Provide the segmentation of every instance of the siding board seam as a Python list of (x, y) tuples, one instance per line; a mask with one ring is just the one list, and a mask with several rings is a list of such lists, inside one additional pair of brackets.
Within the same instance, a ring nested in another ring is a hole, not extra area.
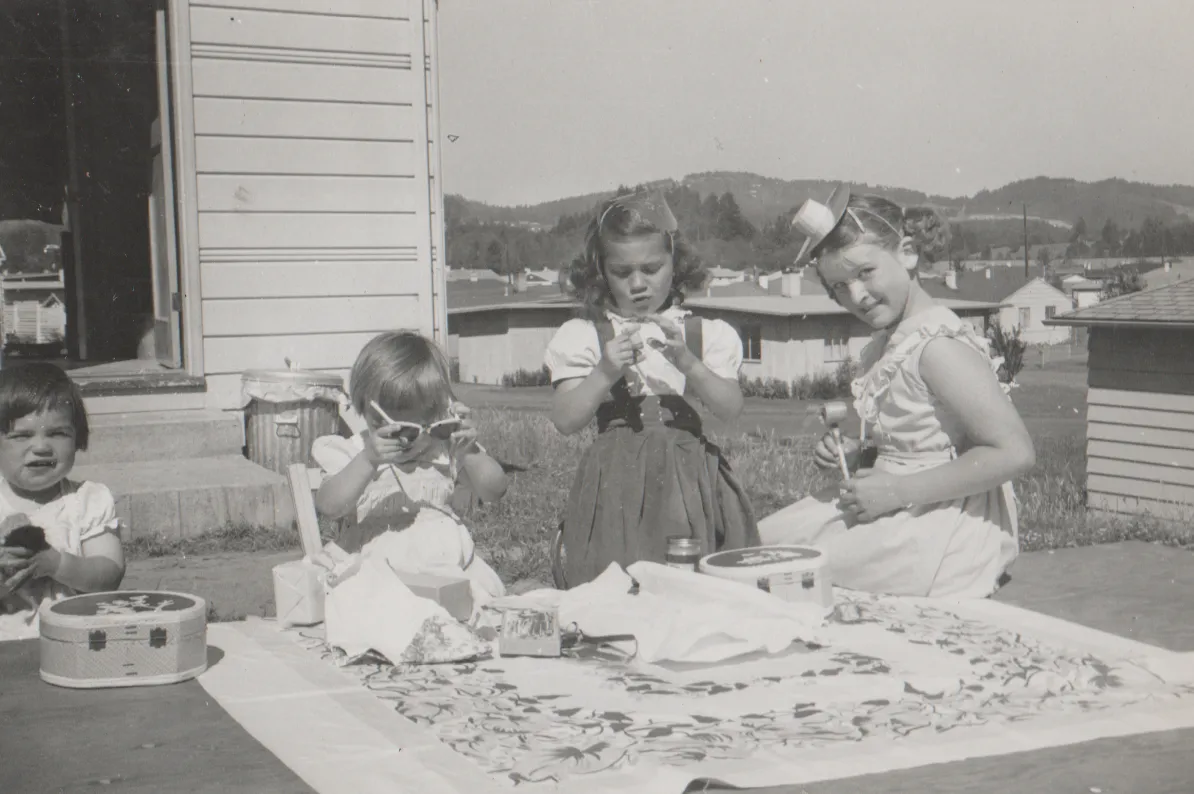
[(326, 65), (386, 69), (396, 71), (413, 71), (410, 56), (392, 55), (383, 56), (367, 53), (344, 54), (331, 51), (288, 49), (279, 48), (275, 50), (259, 51), (255, 48), (232, 46), (227, 48), (210, 45), (196, 44), (194, 58), (212, 61), (232, 61), (306, 65)]
[(269, 101), (299, 103), (337, 104), (359, 105), (363, 104), (390, 107), (407, 107), (413, 109), (414, 104), (410, 102), (388, 102), (372, 100), (365, 102), (349, 99), (292, 97), (288, 96), (280, 97), (235, 95), (219, 94), (195, 93), (192, 98), (197, 99), (244, 100), (267, 102)]
[(228, 133), (217, 133), (205, 132), (197, 134), (196, 138), (219, 138), (290, 140), (323, 142), (327, 141), (336, 142), (361, 143), (393, 143), (414, 144), (414, 138), (377, 138), (337, 137), (322, 135), (266, 134)]
[(343, 18), (366, 19), (411, 22), (411, 17), (397, 17), (355, 13), (343, 13), (339, 11), (328, 13), (295, 9), (279, 9), (248, 6), (205, 3), (200, 0), (191, 0), (189, 4), (191, 8), (202, 8), (220, 11), (237, 11), (293, 15), (313, 16), (338, 19)]

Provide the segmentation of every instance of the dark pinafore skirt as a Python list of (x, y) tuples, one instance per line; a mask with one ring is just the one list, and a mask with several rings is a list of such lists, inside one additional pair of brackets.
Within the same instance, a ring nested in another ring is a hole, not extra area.
[(563, 553), (562, 572), (568, 588), (593, 580), (613, 562), (624, 567), (641, 560), (664, 563), (669, 537), (700, 538), (703, 553), (760, 545), (758, 528), (747, 497), (719, 448), (703, 437), (699, 412), (680, 395), (632, 396), (624, 378), (611, 389), (611, 398), (597, 409), (598, 438), (582, 456), (568, 502), (562, 528)]

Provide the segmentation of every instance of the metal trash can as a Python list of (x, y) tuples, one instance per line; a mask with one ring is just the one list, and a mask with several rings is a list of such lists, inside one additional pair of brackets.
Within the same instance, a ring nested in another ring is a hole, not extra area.
[(285, 475), (289, 465), (296, 463), (311, 465), (310, 456), (314, 440), (320, 436), (338, 434), (340, 422), (340, 407), (347, 403), (342, 377), (331, 374), (289, 369), (285, 370), (249, 370), (242, 374), (242, 403), (244, 407), (246, 426), (246, 457), (261, 466)]

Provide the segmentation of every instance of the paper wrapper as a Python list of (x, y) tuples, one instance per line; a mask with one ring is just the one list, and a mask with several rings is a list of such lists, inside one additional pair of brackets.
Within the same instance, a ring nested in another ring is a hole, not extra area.
[(298, 560), (281, 564), (273, 568), (273, 574), (277, 620), (283, 627), (318, 624), (324, 621), (325, 583), (326, 574), (323, 569), (305, 560)]
[(434, 600), (417, 596), (403, 582), (399, 575), (381, 557), (360, 557), (354, 556), (338, 567), (326, 603), (326, 634), (328, 643), (344, 651), (349, 662), (357, 661), (369, 654), (380, 655), (394, 664), (423, 664), (461, 661), (490, 654), (490, 647), (470, 629), (456, 620)]

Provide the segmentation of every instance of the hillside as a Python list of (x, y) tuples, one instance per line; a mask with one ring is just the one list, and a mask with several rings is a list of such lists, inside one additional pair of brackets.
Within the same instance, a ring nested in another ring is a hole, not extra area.
[[(855, 185), (855, 189), (881, 194), (903, 204), (929, 204), (948, 217), (981, 226), (1001, 225), (1020, 218), (1022, 204), (1027, 204), (1030, 218), (1052, 226), (1054, 238), (1067, 239), (1069, 230), (1080, 217), (1094, 234), (1109, 219), (1122, 228), (1135, 228), (1151, 216), (1166, 224), (1194, 218), (1194, 187), (1177, 185), (1164, 186), (1114, 179), (1090, 183), (1069, 179), (1039, 177), (1015, 182), (992, 191), (983, 190), (971, 197), (930, 196), (914, 190), (887, 186)], [(836, 183), (819, 180), (784, 180), (740, 172), (709, 172), (689, 175), (678, 181), (703, 195), (732, 192), (745, 217), (758, 228), (811, 197), (825, 198)], [(600, 200), (612, 195), (612, 191), (564, 198), (531, 206), (500, 207), (453, 196), (465, 218), (481, 222), (554, 224), (561, 215), (589, 212)], [(666, 180), (652, 184), (667, 186), (677, 182)]]

